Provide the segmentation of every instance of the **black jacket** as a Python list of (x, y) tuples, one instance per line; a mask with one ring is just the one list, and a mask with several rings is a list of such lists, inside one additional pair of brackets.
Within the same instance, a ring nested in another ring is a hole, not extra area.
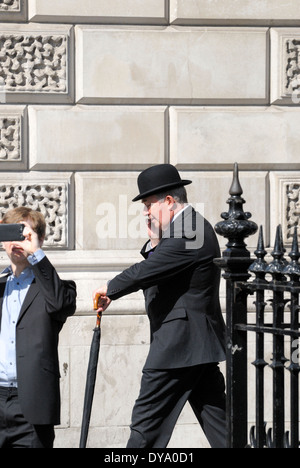
[[(60, 401), (58, 347), (59, 334), (67, 317), (74, 314), (76, 307), (76, 284), (72, 281), (61, 281), (49, 259), (45, 258), (32, 267), (35, 277), (25, 298), (16, 327), (16, 350), (18, 389), (19, 400), (22, 412), (26, 420), (33, 425), (55, 425), (60, 424)], [(1, 325), (3, 297), (7, 278), (0, 278), (0, 327)]]
[[(219, 362), (225, 360), (225, 326), (221, 312), (219, 297), (220, 271), (213, 263), (213, 259), (220, 256), (218, 241), (211, 225), (199, 214), (190, 207), (170, 225), (170, 229), (166, 232), (155, 250), (145, 261), (134, 265), (110, 281), (108, 288), (108, 296), (113, 300), (141, 289), (144, 291), (147, 313), (150, 319), (151, 337), (151, 344), (145, 368), (160, 369), (178, 368), (213, 362)], [(147, 257), (144, 246), (142, 254)]]

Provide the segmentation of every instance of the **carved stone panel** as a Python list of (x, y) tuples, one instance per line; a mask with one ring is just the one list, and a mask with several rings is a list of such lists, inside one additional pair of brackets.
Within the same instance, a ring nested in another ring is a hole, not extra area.
[(271, 190), (272, 196), (270, 201), (271, 207), (271, 239), (275, 239), (276, 226), (281, 223), (283, 230), (283, 240), (286, 245), (292, 244), (293, 236), (295, 227), (298, 228), (298, 236), (300, 241), (300, 172), (292, 172), (288, 173), (280, 172), (275, 172), (270, 175)]
[(20, 0), (0, 0), (0, 12), (5, 11), (20, 11)]
[(292, 95), (294, 91), (300, 89), (300, 37), (297, 39), (286, 39), (285, 44), (286, 61), (287, 65), (286, 70), (286, 82), (285, 87), (288, 94)]
[(11, 174), (2, 174), (0, 185), (0, 219), (7, 210), (22, 206), (26, 206), (41, 212), (45, 216), (47, 227), (45, 245), (47, 247), (61, 248), (65, 249), (70, 247), (69, 222), (70, 218), (69, 213), (69, 207), (71, 184), (71, 178), (63, 178), (64, 173), (56, 177), (56, 181), (53, 174), (44, 174), (42, 177), (36, 174), (32, 173), (27, 175), (25, 174), (19, 174), (19, 180)]
[(17, 169), (21, 170), (27, 168), (27, 143), (25, 127), (27, 118), (25, 108), (21, 106), (0, 106), (0, 170), (15, 170)]
[(0, 115), (0, 164), (2, 160), (3, 161), (21, 161), (21, 120), (20, 116), (10, 116), (4, 117)]
[(271, 30), (271, 102), (277, 104), (300, 105), (300, 33), (299, 28), (281, 28)]
[[(7, 103), (19, 101), (49, 102), (54, 99), (59, 102), (69, 102), (69, 95), (71, 91), (71, 76), (72, 60), (70, 52), (70, 28), (63, 26), (46, 26), (42, 29), (41, 25), (1, 25), (0, 34), (0, 86), (4, 92)], [(12, 26), (16, 27), (13, 31)]]
[(0, 0), (0, 22), (3, 21), (13, 22), (20, 21), (27, 21), (27, 0)]
[[(295, 227), (300, 228), (300, 176), (298, 180), (285, 182), (283, 185), (285, 196), (286, 211), (285, 220), (285, 237), (287, 242), (291, 243), (292, 241)], [(299, 238), (300, 236), (300, 229), (299, 231)]]
[(67, 37), (62, 35), (58, 36), (37, 36), (32, 34), (27, 36), (14, 36), (7, 34), (0, 34), (0, 54), (1, 60), (0, 83), (7, 92), (52, 92), (65, 93), (67, 88), (66, 64), (67, 44)]

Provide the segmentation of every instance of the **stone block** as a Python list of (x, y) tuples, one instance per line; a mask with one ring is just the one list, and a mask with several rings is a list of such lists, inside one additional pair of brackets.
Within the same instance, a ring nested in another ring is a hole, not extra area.
[(11, 173), (1, 173), (0, 198), (0, 218), (7, 210), (22, 206), (26, 206), (41, 212), (45, 217), (47, 226), (46, 235), (44, 246), (49, 248), (62, 249), (73, 248), (73, 214), (70, 205), (73, 201), (73, 191), (72, 174), (68, 173), (22, 173), (18, 172), (17, 174)]
[(164, 162), (167, 149), (167, 134), (166, 107), (134, 107), (84, 106), (64, 107), (29, 106), (30, 157), (30, 168), (36, 170), (56, 170), (58, 166), (62, 170), (83, 170), (142, 169), (154, 164)]
[(139, 203), (132, 203), (132, 199), (138, 194), (137, 182), (138, 172), (108, 172), (90, 173), (77, 173), (75, 177), (76, 189), (76, 247), (80, 250), (140, 250), (147, 239), (146, 225), (143, 214), (143, 205)]
[(80, 103), (164, 104), (227, 103), (264, 103), (268, 102), (267, 69), (267, 28), (208, 28), (150, 27), (146, 28), (132, 27), (76, 26), (76, 100)]
[(62, 25), (6, 24), (0, 24), (0, 31), (0, 85), (1, 91), (5, 93), (6, 103), (38, 102), (43, 103), (51, 102), (64, 103), (73, 102), (73, 75), (74, 71), (73, 54), (73, 27)]
[[(232, 181), (232, 171), (228, 172), (189, 172), (181, 171), (182, 177), (194, 181), (191, 185), (187, 187), (188, 199), (195, 209), (204, 215), (207, 220), (211, 223), (213, 227), (221, 220), (221, 213), (228, 211), (228, 206), (226, 203), (229, 197), (229, 191)], [(269, 227), (268, 222), (268, 205), (269, 201), (268, 190), (268, 173), (263, 171), (259, 172), (252, 172), (240, 171), (240, 180), (243, 191), (243, 198), (247, 201), (243, 208), (247, 211), (252, 213), (252, 220), (259, 225), (263, 225), (266, 233), (266, 240), (268, 240)], [(256, 248), (257, 244), (257, 234), (245, 240), (248, 248)], [(229, 241), (218, 235), (218, 240), (222, 249), (225, 245)], [(259, 204), (257, 201), (259, 197)]]
[(270, 214), (271, 232), (271, 245), (274, 246), (277, 226), (281, 223), (283, 231), (283, 241), (286, 246), (291, 246), (295, 227), (298, 227), (299, 241), (300, 239), (300, 190), (300, 172), (270, 172), (270, 188), (272, 195), (270, 202), (271, 204)]
[(286, 105), (299, 105), (300, 101), (300, 66), (299, 62), (300, 46), (300, 33), (299, 28), (273, 28), (271, 31), (271, 103)]
[(144, 24), (151, 23), (164, 24), (167, 22), (168, 14), (167, 2), (164, 0), (149, 0), (145, 1), (135, 0), (83, 0), (50, 0), (29, 0), (29, 21), (40, 22), (48, 21), (59, 23), (59, 22), (86, 23), (137, 23)]
[(299, 153), (299, 138), (300, 112), (299, 108), (281, 107), (271, 106), (273, 107), (235, 107), (227, 108), (223, 107), (205, 108), (170, 108), (170, 161), (181, 169), (214, 169), (231, 168), (235, 161), (239, 163), (241, 169), (259, 170), (272, 169), (281, 169), (285, 168), (296, 169), (300, 168)]
[(170, 0), (170, 21), (176, 24), (211, 24), (242, 25), (248, 24), (265, 25), (283, 24), (286, 25), (296, 25), (300, 24), (300, 6), (298, 0), (290, 0), (287, 2), (283, 2), (271, 0), (235, 0), (234, 2), (231, 0)]
[(27, 114), (25, 106), (10, 106), (0, 105), (0, 170), (23, 170), (27, 169)]
[(27, 21), (27, 0), (0, 0), (0, 23), (6, 21), (4, 22)]

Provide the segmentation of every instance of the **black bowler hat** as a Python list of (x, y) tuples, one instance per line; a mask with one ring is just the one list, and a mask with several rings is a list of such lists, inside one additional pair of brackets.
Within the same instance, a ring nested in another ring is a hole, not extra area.
[(177, 169), (173, 165), (169, 164), (159, 164), (151, 167), (145, 170), (139, 175), (138, 180), (138, 186), (140, 194), (132, 200), (134, 202), (145, 198), (151, 195), (157, 194), (166, 190), (191, 184), (193, 182), (189, 180), (182, 180)]

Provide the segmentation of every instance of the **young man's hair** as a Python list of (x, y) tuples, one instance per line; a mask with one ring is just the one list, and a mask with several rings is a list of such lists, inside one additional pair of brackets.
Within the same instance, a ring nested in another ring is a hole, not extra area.
[(26, 207), (17, 207), (19, 208), (12, 209), (6, 212), (7, 213), (3, 216), (2, 223), (5, 224), (13, 224), (18, 223), (24, 221), (30, 220), (33, 229), (37, 234), (40, 241), (44, 240), (46, 233), (46, 224), (44, 216), (39, 212)]

